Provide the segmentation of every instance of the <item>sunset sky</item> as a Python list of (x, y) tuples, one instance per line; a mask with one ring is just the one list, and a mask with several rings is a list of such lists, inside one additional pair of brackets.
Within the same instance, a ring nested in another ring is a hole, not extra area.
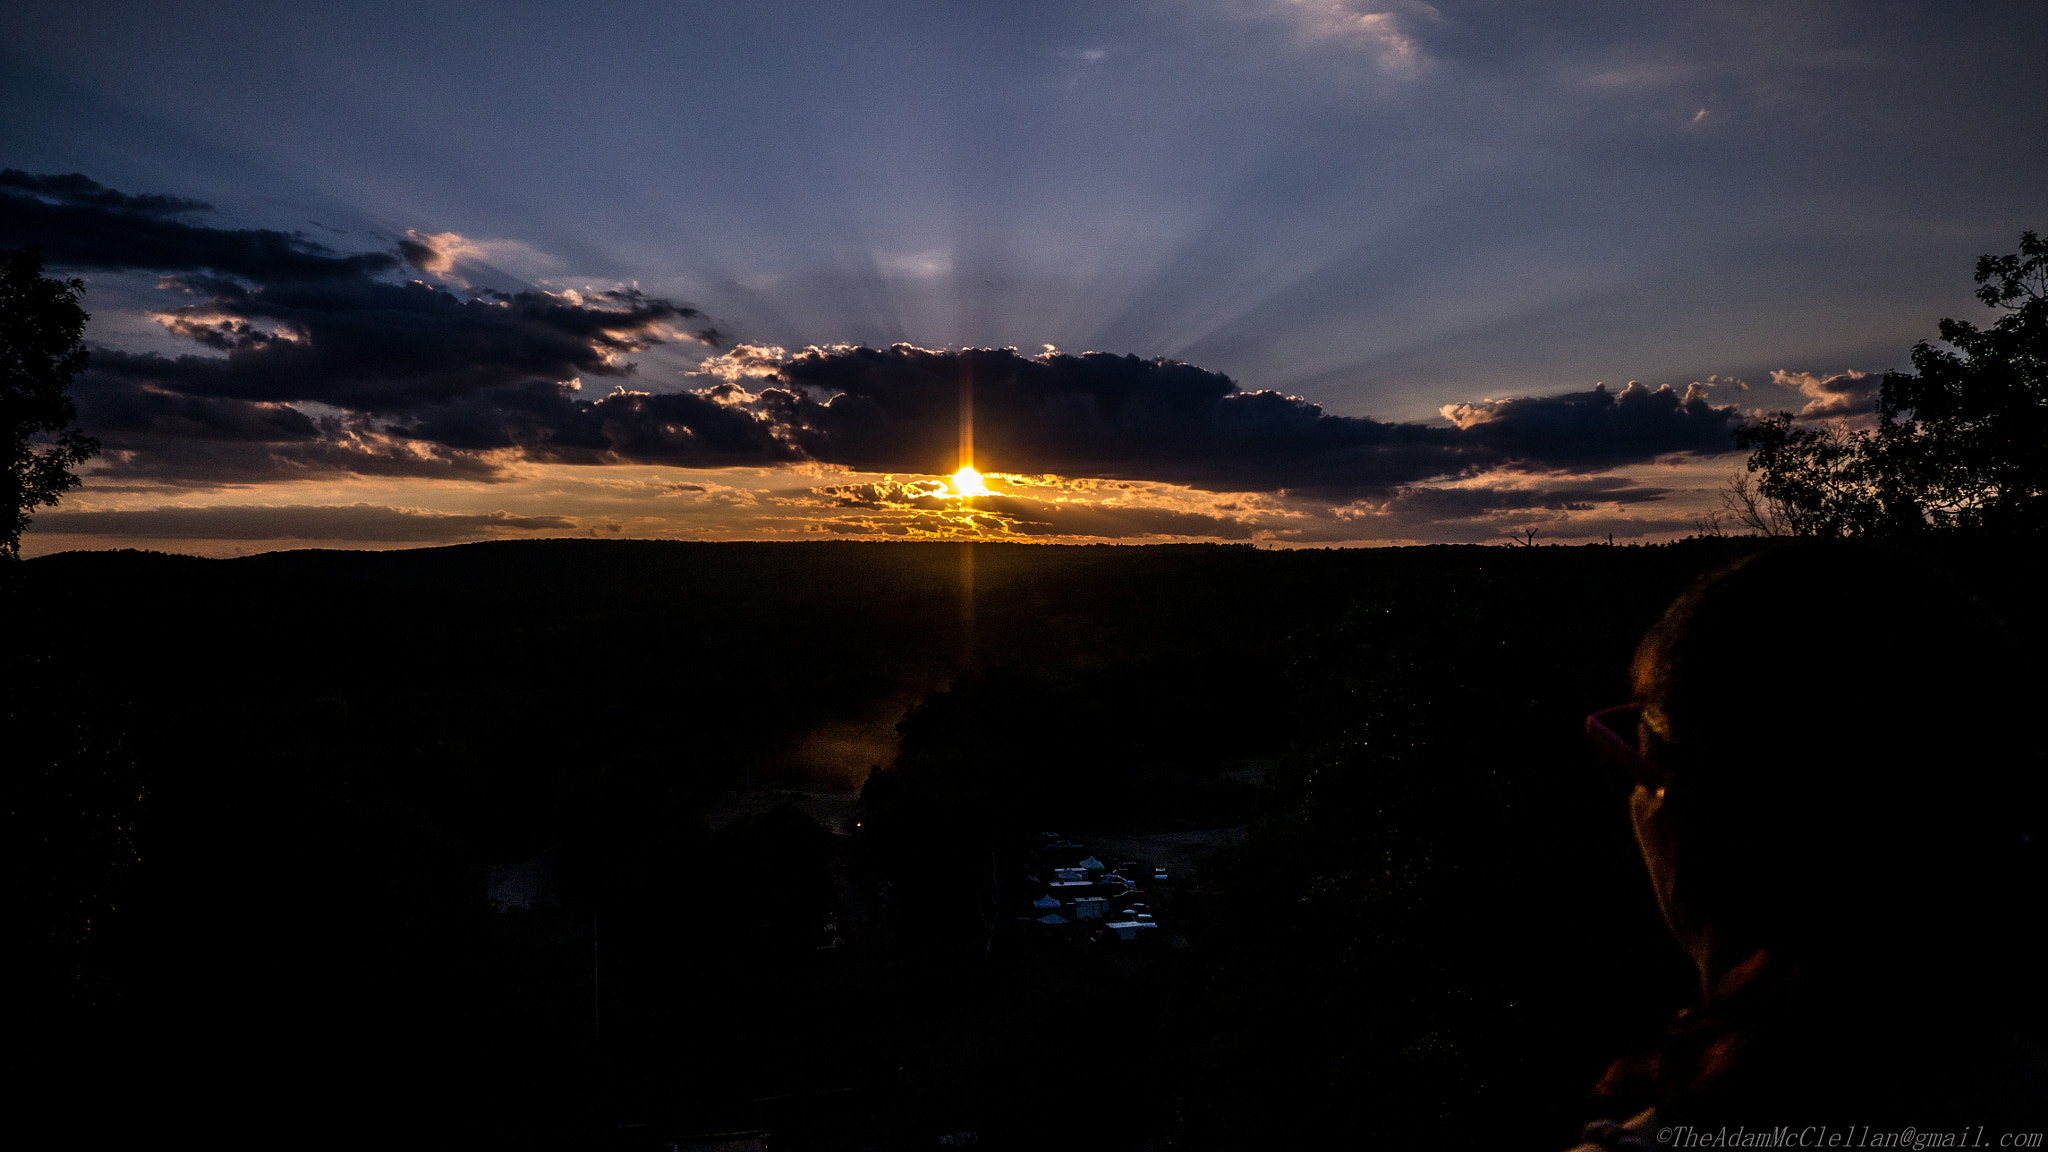
[[(2048, 5), (1551, 4), (1216, 0), (1057, 3), (121, 4), (19, 0), (0, 11), (0, 246), (40, 241), (56, 273), (84, 278), (94, 365), (74, 388), (84, 427), (105, 445), (82, 487), (36, 518), (23, 553), (128, 546), (219, 555), (294, 547), (381, 547), (554, 535), (755, 539), (948, 537), (1299, 544), (1489, 541), (1535, 526), (1548, 541), (1682, 536), (1735, 466), (1727, 429), (1759, 409), (1853, 416), (1943, 315), (1983, 319), (1969, 279), (1974, 260), (2048, 224)], [(971, 387), (973, 458), (992, 494), (962, 499), (944, 479), (962, 464), (962, 397)]]

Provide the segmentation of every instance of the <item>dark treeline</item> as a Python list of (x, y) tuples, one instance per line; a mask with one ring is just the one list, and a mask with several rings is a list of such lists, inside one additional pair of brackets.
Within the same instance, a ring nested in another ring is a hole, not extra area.
[[(16, 1004), (34, 1111), (83, 1135), (201, 1130), (254, 1143), (372, 1133), (533, 1146), (653, 1143), (680, 1133), (774, 1127), (787, 1147), (927, 1147), (943, 1132), (974, 1130), (988, 1146), (1281, 1147), (1328, 1139), (1563, 1146), (1598, 1070), (1685, 1001), (1687, 967), (1663, 933), (1618, 808), (1587, 762), (1579, 718), (1626, 697), (1626, 657), (1645, 627), (1688, 580), (1758, 541), (1699, 540), (1671, 546), (1274, 552), (1238, 547), (975, 547), (973, 614), (963, 613), (961, 546), (538, 542), (385, 553), (297, 552), (218, 562), (138, 553), (61, 555), (18, 566), (8, 709), (9, 918), (45, 994)], [(1251, 835), (1181, 886), (1178, 944), (1140, 957), (1092, 955), (1025, 932), (997, 894), (1027, 863), (1023, 839), (1040, 828), (1171, 830), (1249, 824)], [(807, 788), (804, 740), (831, 726), (902, 714), (900, 754), (866, 781), (858, 837), (831, 836), (793, 805), (712, 821), (728, 791), (748, 783)], [(1758, 708), (1786, 707), (1798, 687), (1771, 669), (1840, 628), (1900, 623), (1837, 621), (1822, 590), (1758, 625)], [(2029, 637), (2040, 632), (2024, 569), (1994, 547), (1938, 555)], [(493, 877), (538, 862), (547, 888), (528, 908), (500, 912), (484, 897)], [(813, 946), (828, 915), (851, 945), (826, 959)], [(1903, 620), (1939, 621), (1941, 606), (1901, 602)]]

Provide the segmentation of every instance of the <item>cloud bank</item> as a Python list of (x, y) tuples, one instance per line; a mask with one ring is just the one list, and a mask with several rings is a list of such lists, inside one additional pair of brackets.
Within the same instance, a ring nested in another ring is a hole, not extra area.
[[(523, 464), (697, 468), (820, 466), (878, 475), (944, 475), (960, 465), (962, 408), (971, 408), (975, 464), (1008, 474), (1164, 486), (1183, 493), (1274, 494), (1294, 503), (1254, 510), (1227, 504), (1139, 504), (1114, 496), (1011, 495), (948, 503), (929, 490), (817, 489), (784, 502), (820, 510), (824, 530), (847, 533), (992, 531), (1023, 536), (1351, 539), (1506, 514), (1574, 512), (1662, 499), (1667, 489), (1592, 475), (1647, 462), (1728, 452), (1738, 409), (1713, 403), (1710, 384), (1607, 389), (1446, 404), (1441, 424), (1334, 415), (1305, 398), (1242, 387), (1229, 376), (1174, 359), (1002, 348), (732, 347), (666, 388), (643, 382), (631, 356), (661, 343), (719, 344), (723, 340), (694, 307), (629, 288), (565, 292), (470, 289), (455, 270), (483, 249), (453, 233), (408, 232), (384, 252), (338, 253), (295, 233), (208, 227), (202, 201), (111, 190), (82, 175), (38, 175), (0, 171), (0, 245), (37, 241), (57, 268), (156, 271), (171, 302), (151, 318), (193, 350), (176, 355), (101, 348), (76, 387), (83, 425), (106, 445), (92, 479), (100, 492), (373, 477), (481, 483), (512, 480)], [(323, 524), (376, 541), (446, 539), (451, 532), (574, 528), (574, 524), (433, 517), (406, 509), (297, 505), (291, 515), (308, 528), (274, 537), (279, 512), (251, 507), (72, 512), (42, 517), (39, 532), (180, 538), (207, 522), (221, 539), (327, 538)], [(1853, 373), (1797, 386), (1830, 404), (1863, 377)]]
[(262, 505), (168, 506), (153, 509), (44, 512), (36, 518), (36, 532), (57, 535), (104, 536), (144, 540), (222, 539), (233, 540), (375, 541), (399, 543), (444, 543), (505, 534), (575, 531), (580, 525), (573, 519), (556, 516), (517, 516), (502, 511), (484, 514), (460, 514), (360, 503), (352, 506)]

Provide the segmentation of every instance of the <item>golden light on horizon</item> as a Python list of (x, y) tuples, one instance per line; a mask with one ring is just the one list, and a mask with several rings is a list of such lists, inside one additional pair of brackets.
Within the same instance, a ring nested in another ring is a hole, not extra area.
[(949, 478), (955, 494), (962, 497), (983, 496), (993, 494), (986, 485), (983, 475), (971, 465), (965, 465)]

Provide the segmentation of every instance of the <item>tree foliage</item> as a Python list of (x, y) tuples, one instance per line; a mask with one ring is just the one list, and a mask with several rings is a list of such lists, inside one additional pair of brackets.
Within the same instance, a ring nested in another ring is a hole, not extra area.
[(2043, 514), (2043, 442), (2048, 430), (2048, 243), (2030, 230), (2022, 235), (2018, 253), (1980, 257), (1975, 274), (1978, 299), (2005, 312), (1988, 330), (1946, 317), (1939, 324), (1940, 337), (1954, 352), (1920, 341), (1912, 351), (1913, 373), (1890, 372), (1884, 377), (1879, 402), (1879, 458), (1886, 464), (1881, 482), (1913, 496), (1933, 526), (2030, 533), (2039, 531)]
[(1874, 439), (1868, 431), (1797, 425), (1790, 413), (1780, 412), (1733, 431), (1737, 446), (1749, 451), (1748, 471), (1760, 474), (1751, 491), (1739, 490), (1734, 483), (1724, 493), (1724, 504), (1742, 506), (1736, 517), (1754, 531), (1762, 530), (1745, 515), (1751, 502), (1758, 504), (1759, 519), (1783, 526), (1783, 534), (1834, 538), (1870, 534), (1886, 521), (1885, 508), (1876, 495)]
[(5, 435), (5, 521), (0, 530), (0, 556), (18, 557), (20, 534), (31, 524), (34, 508), (55, 503), (63, 492), (80, 483), (72, 469), (97, 453), (99, 444), (72, 425), (78, 414), (67, 392), (71, 380), (87, 366), (89, 356), (83, 345), (83, 332), (88, 316), (78, 302), (85, 285), (78, 279), (58, 280), (44, 277), (41, 248), (32, 244), (20, 249), (0, 250), (0, 433)]
[(1750, 452), (1746, 470), (1757, 475), (1751, 501), (1774, 514), (1792, 536), (1907, 536), (1926, 531), (2032, 536), (2043, 529), (2043, 440), (2048, 437), (2048, 243), (2031, 231), (2022, 234), (2017, 253), (1980, 257), (1975, 274), (1979, 300), (2004, 312), (1988, 329), (1945, 317), (1938, 326), (1945, 349), (1921, 340), (1911, 351), (1914, 372), (1887, 372), (1881, 382), (1874, 430), (1798, 425), (1791, 413), (1778, 413), (1734, 431), (1737, 446)]

